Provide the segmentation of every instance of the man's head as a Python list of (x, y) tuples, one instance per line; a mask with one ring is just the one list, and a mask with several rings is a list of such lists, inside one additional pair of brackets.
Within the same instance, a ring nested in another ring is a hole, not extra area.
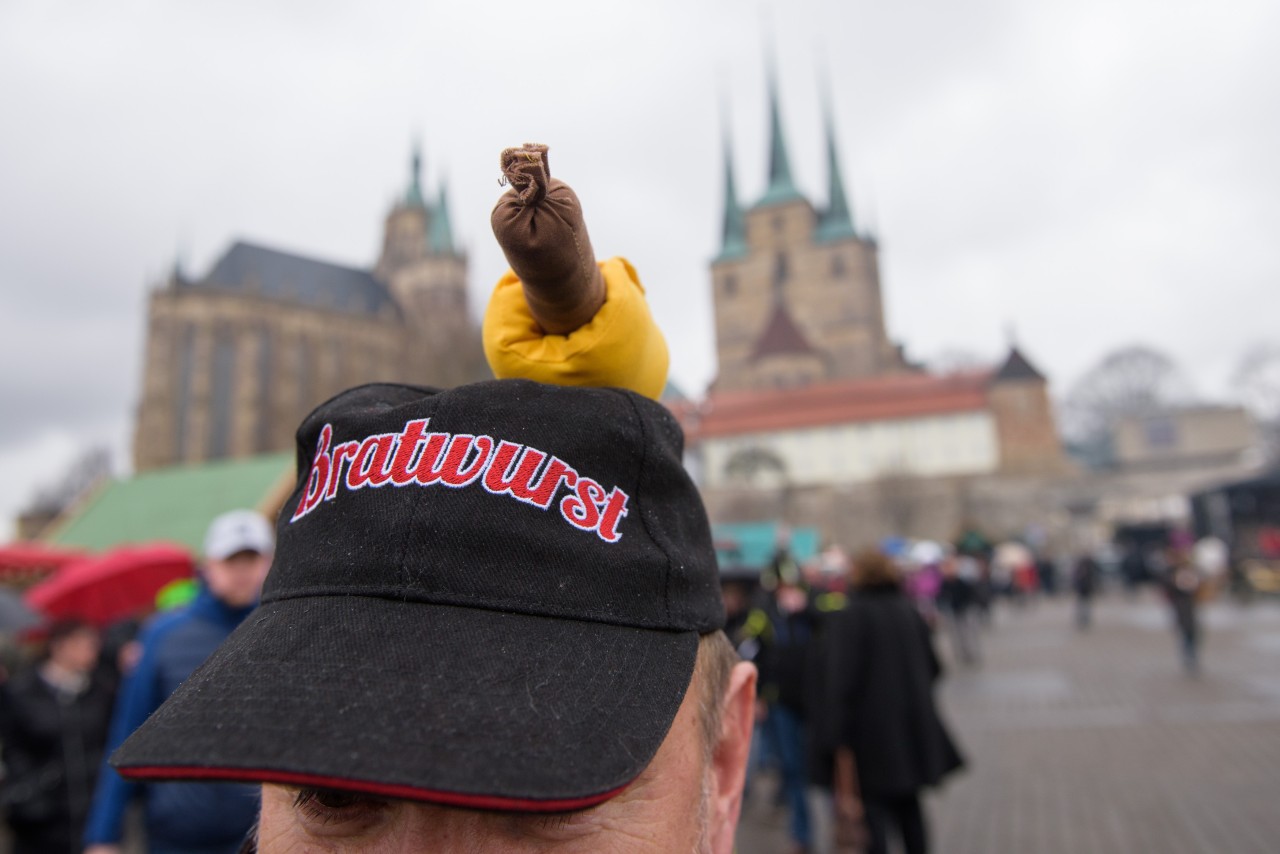
[(732, 851), (753, 721), (755, 690), (755, 668), (740, 661), (723, 633), (715, 632), (702, 637), (693, 681), (661, 746), (637, 779), (616, 796), (592, 808), (554, 813), (469, 810), (405, 800), (386, 799), (342, 790), (264, 784), (258, 836), (258, 852), (424, 852), (554, 852), (560, 854), (728, 854)]
[[(319, 831), (336, 827), (333, 814), (299, 838), (307, 812), (362, 803), (374, 815), (398, 817), (373, 846), (373, 823), (334, 850), (394, 850), (398, 833), (422, 841), (421, 825), (437, 829), (425, 850), (729, 851), (749, 736), (755, 671), (738, 664), (719, 630), (724, 620), (709, 529), (696, 491), (681, 466), (682, 433), (663, 407), (630, 393), (502, 380), (443, 392), (391, 384), (360, 387), (321, 405), (299, 429), (299, 481), (278, 523), (279, 546), (260, 608), (113, 758), (126, 776), (265, 781), (262, 850), (325, 850)], [(595, 826), (591, 842), (535, 836), (520, 845), (474, 834)]]
[(223, 514), (214, 519), (207, 531), (205, 541), (205, 563), (203, 569), (204, 581), (213, 595), (226, 604), (237, 608), (248, 607), (256, 602), (271, 563), (275, 540), (270, 524), (261, 514), (248, 510), (235, 510)]
[(63, 620), (54, 623), (50, 628), (47, 639), (47, 659), (64, 671), (85, 674), (92, 670), (97, 662), (101, 647), (100, 633), (91, 625), (79, 620)]

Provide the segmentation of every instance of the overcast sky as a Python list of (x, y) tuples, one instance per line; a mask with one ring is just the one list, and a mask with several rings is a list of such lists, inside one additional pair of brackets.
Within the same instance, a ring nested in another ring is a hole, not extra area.
[(501, 147), (530, 140), (551, 144), (555, 173), (576, 187), (599, 254), (627, 254), (637, 266), (672, 346), (674, 379), (698, 393), (715, 371), (707, 264), (717, 247), (722, 195), (722, 117), (727, 114), (741, 193), (750, 203), (763, 191), (766, 153), (765, 49), (775, 49), (793, 169), (815, 203), (826, 200), (820, 86), (828, 79), (854, 217), (880, 234), (888, 327), (917, 359), (959, 349), (995, 360), (1010, 330), (1060, 393), (1112, 348), (1138, 341), (1178, 359), (1203, 398), (1224, 398), (1245, 345), (1275, 337), (1280, 277), (1280, 4), (1263, 0), (955, 0), (605, 3), (601, 2), (210, 2), (3, 0), (0, 17), (0, 529), (39, 483), (51, 481), (81, 447), (106, 441), (125, 465), (140, 378), (146, 294), (178, 255), (199, 275), (237, 238), (361, 267), (373, 263), (387, 207), (406, 184), (411, 139), (421, 136), (430, 191), (447, 177), (455, 233), (470, 251), (473, 309), (477, 316), (504, 263), (488, 228)]

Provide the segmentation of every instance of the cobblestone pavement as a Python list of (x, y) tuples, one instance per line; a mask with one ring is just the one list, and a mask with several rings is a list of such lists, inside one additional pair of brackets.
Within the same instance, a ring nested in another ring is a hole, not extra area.
[[(1070, 603), (1064, 598), (1018, 610), (1003, 608), (983, 637), (983, 665), (977, 669), (951, 666), (939, 694), (941, 708), (970, 762), (967, 769), (926, 800), (935, 852), (1099, 852), (1280, 852), (1280, 605), (1268, 601), (1245, 608), (1221, 601), (1204, 608), (1203, 668), (1198, 678), (1183, 675), (1165, 606), (1155, 594), (1145, 594), (1133, 602), (1116, 595), (1097, 604), (1091, 630), (1076, 632)], [(786, 852), (783, 813), (772, 808), (766, 793), (753, 792), (739, 834), (739, 854)], [(949, 658), (945, 637), (938, 639), (942, 653)]]

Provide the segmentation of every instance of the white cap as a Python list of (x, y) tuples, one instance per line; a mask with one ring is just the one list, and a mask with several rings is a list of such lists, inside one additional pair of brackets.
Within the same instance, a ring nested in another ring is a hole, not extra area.
[(241, 551), (251, 551), (266, 555), (273, 553), (275, 541), (273, 529), (266, 519), (259, 513), (249, 510), (234, 510), (214, 518), (207, 531), (204, 544), (204, 558), (211, 560), (223, 560)]

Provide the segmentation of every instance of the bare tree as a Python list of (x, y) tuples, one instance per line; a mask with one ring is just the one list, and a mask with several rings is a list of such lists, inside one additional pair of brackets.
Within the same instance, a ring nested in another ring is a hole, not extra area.
[(1194, 394), (1190, 383), (1172, 359), (1165, 354), (1145, 346), (1135, 345), (1112, 352), (1074, 384), (1066, 396), (1062, 409), (1064, 434), (1073, 442), (1086, 444), (1104, 440), (1119, 419), (1129, 416), (1149, 414), (1194, 401)]
[(39, 486), (21, 515), (26, 516), (53, 518), (64, 511), (83, 494), (102, 480), (112, 474), (111, 454), (108, 448), (96, 445), (85, 450), (77, 456), (58, 479), (53, 482)]
[(1256, 342), (1243, 353), (1233, 378), (1233, 384), (1245, 405), (1257, 420), (1262, 436), (1264, 451), (1269, 462), (1280, 462), (1280, 344), (1268, 342)]
[(890, 534), (896, 536), (905, 536), (914, 534), (917, 521), (922, 508), (922, 497), (919, 479), (899, 470), (887, 472), (875, 481), (875, 498), (877, 506)]

